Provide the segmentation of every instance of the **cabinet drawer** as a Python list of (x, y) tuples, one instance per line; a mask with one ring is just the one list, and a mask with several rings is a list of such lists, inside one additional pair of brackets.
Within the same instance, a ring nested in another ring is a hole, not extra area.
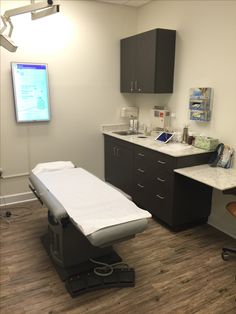
[(146, 185), (146, 187), (149, 182), (149, 179), (146, 173), (141, 173), (136, 170), (134, 174), (134, 184), (138, 184), (139, 183), (143, 185)]
[(134, 154), (135, 156), (135, 161), (141, 162), (148, 161), (150, 158), (151, 154), (150, 150), (147, 149), (139, 146), (135, 146)]
[(138, 206), (144, 209), (149, 211), (149, 210), (150, 204), (149, 206), (150, 200), (149, 192), (147, 184), (140, 181), (134, 183), (133, 196), (133, 200), (137, 205)]
[(156, 177), (154, 177), (151, 183), (151, 190), (155, 195), (157, 194), (161, 194), (159, 195), (164, 196), (171, 195), (173, 187), (172, 183), (173, 181), (173, 179), (172, 178), (168, 180), (169, 179), (164, 179), (158, 176)]
[(171, 225), (173, 216), (172, 213), (172, 197), (168, 195), (164, 196), (159, 193), (153, 193), (150, 199), (150, 204), (149, 211), (158, 218), (170, 225)]
[(136, 145), (134, 152), (134, 168), (135, 172), (146, 173), (148, 173), (151, 164), (150, 161), (150, 151), (144, 148), (137, 146)]
[(162, 174), (162, 175), (167, 172), (172, 172), (175, 167), (175, 158), (164, 154), (158, 153), (153, 153), (151, 156), (151, 161), (153, 174)]
[(140, 176), (138, 177), (143, 176), (144, 178), (144, 176), (146, 177), (148, 175), (149, 169), (148, 165), (144, 163), (136, 162), (135, 161), (134, 168), (134, 172), (135, 176)]

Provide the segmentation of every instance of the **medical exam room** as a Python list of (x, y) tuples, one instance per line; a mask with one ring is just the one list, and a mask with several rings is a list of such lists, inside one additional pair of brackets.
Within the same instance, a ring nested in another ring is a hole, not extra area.
[(236, 0), (0, 0), (0, 98), (0, 313), (5, 314), (38, 314), (45, 313), (94, 314), (116, 313), (185, 314), (197, 313), (208, 314), (236, 313), (236, 106)]

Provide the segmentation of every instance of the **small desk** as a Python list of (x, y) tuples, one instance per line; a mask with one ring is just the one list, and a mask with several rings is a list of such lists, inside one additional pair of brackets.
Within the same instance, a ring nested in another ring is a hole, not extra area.
[(207, 164), (202, 165), (177, 169), (173, 170), (175, 172), (182, 175), (197, 181), (222, 191), (226, 194), (235, 194), (236, 192), (236, 170), (231, 168), (227, 169), (219, 167), (211, 167)]

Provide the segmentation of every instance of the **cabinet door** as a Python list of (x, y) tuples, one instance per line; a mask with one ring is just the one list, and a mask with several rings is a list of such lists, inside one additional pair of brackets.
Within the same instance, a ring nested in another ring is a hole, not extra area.
[(133, 174), (133, 147), (129, 144), (125, 145), (121, 145), (118, 141), (113, 140), (105, 139), (105, 180), (110, 183), (119, 188), (128, 194), (132, 196)]
[(127, 92), (129, 93), (134, 92), (135, 76), (136, 50), (136, 36), (131, 36), (133, 37), (126, 38), (121, 40), (120, 63), (120, 76), (121, 74), (120, 83), (120, 91), (123, 92)]
[(153, 30), (140, 34), (136, 36), (136, 48), (137, 46), (136, 53), (135, 76), (135, 80), (134, 84), (135, 92), (146, 93), (155, 93), (155, 78), (156, 70), (155, 72), (156, 54), (156, 30)]
[(121, 92), (144, 93), (173, 93), (174, 62), (175, 56), (175, 44), (176, 30), (156, 29), (150, 31), (126, 38), (121, 40), (121, 84), (120, 88)]
[(156, 64), (156, 83), (155, 81), (156, 86), (155, 93), (173, 93), (174, 69), (175, 51), (175, 47), (176, 31), (163, 29), (158, 29), (157, 31)]

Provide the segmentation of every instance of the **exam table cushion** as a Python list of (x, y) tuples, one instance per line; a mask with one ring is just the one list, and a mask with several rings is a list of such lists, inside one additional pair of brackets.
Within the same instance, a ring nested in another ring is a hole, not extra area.
[(75, 165), (70, 161), (54, 161), (56, 162), (51, 162), (41, 163), (37, 164), (35, 168), (31, 171), (36, 175), (43, 172), (56, 171), (58, 170), (69, 169), (75, 168)]
[[(136, 220), (116, 225), (115, 225), (101, 229), (87, 236), (87, 240), (88, 239), (92, 245), (100, 247), (112, 245), (116, 242), (122, 241), (129, 238), (134, 236), (134, 235), (143, 231), (147, 228), (148, 222), (146, 218)], [(69, 217), (64, 208), (61, 204), (32, 172), (29, 178), (31, 183), (35, 187), (40, 198), (43, 202), (48, 208), (53, 215), (55, 219), (59, 221), (63, 218)], [(131, 198), (118, 189), (126, 198), (130, 199)], [(77, 227), (79, 228), (77, 224), (76, 224), (71, 217), (71, 222)]]
[(95, 246), (99, 246), (100, 247), (112, 245), (116, 242), (122, 241), (129, 238), (134, 237), (137, 233), (141, 233), (143, 231), (147, 228), (148, 223), (147, 219), (139, 219), (137, 220), (131, 221), (117, 225), (115, 225), (101, 229), (87, 236), (88, 240)]
[(51, 172), (51, 171), (34, 174), (46, 188), (61, 205), (76, 225), (77, 225), (84, 235), (88, 236), (102, 229), (106, 232), (110, 231), (104, 229), (114, 226), (151, 217), (151, 215), (146, 211), (139, 208), (131, 201), (127, 199), (124, 195), (85, 170), (81, 168), (70, 168)]

